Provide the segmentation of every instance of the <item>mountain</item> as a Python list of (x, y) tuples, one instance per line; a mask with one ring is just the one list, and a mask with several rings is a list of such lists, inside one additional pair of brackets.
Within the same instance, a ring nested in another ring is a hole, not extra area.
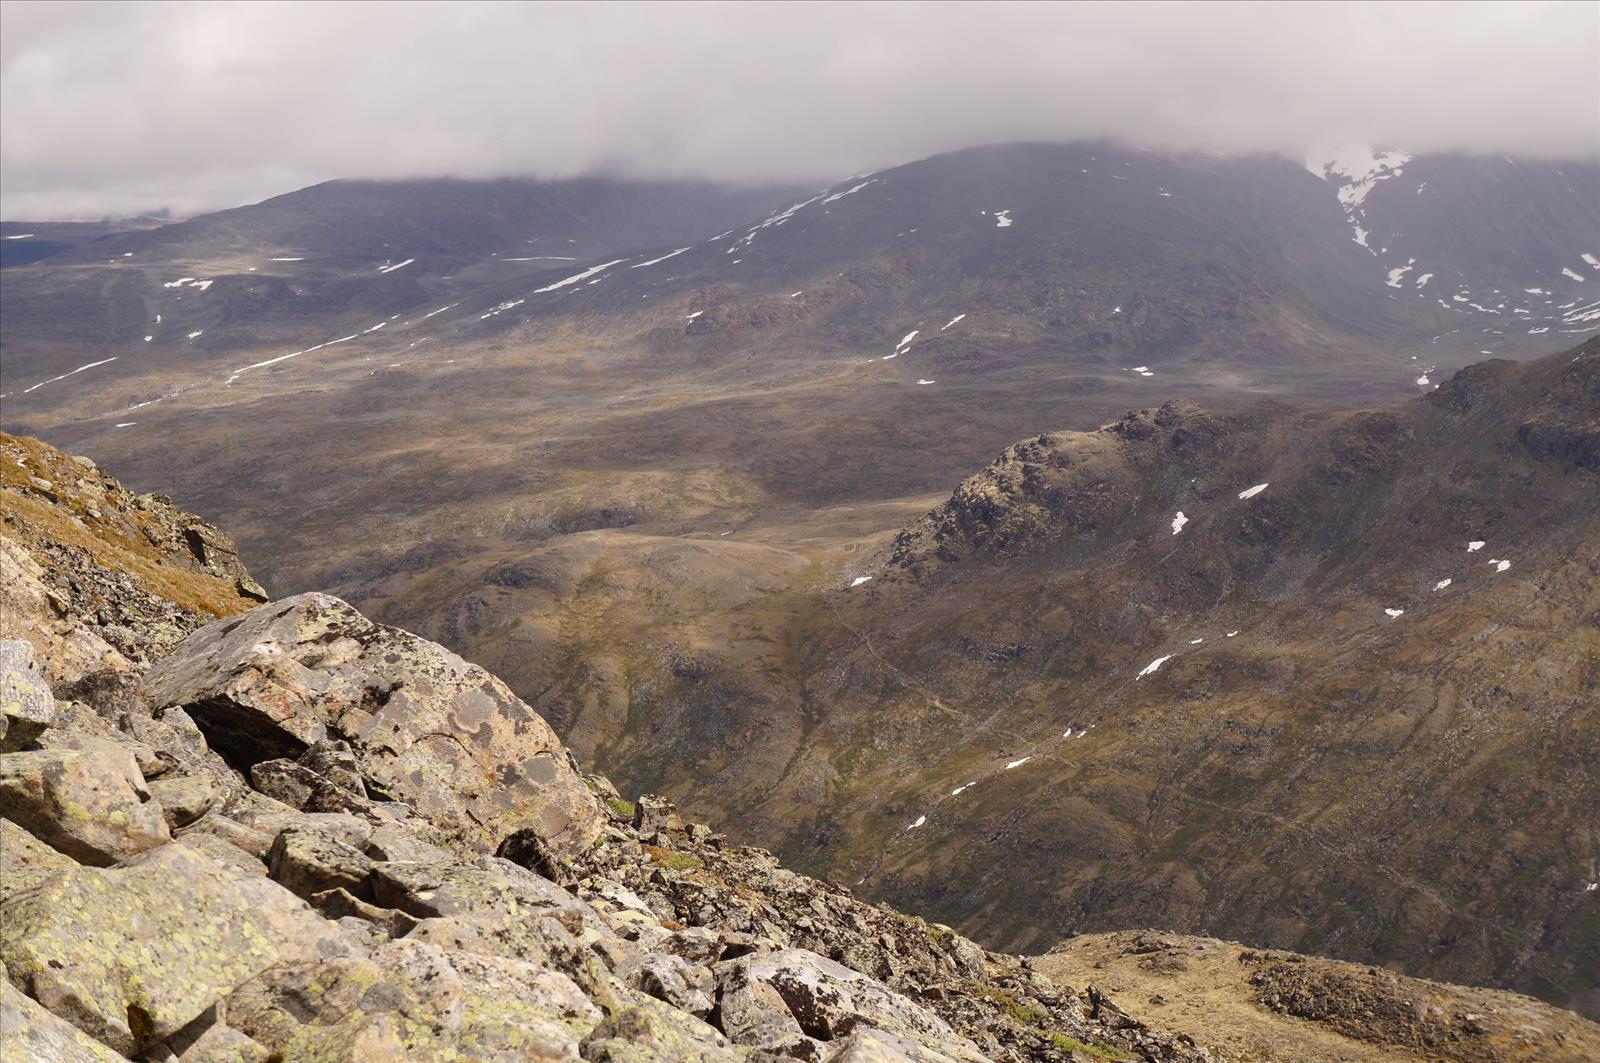
[(167, 219), (141, 216), (136, 218), (90, 222), (0, 222), (0, 268), (30, 264), (50, 256), (99, 240), (131, 231), (152, 228), (165, 223)]
[(1267, 402), (1220, 414), (1179, 402), (1133, 412), (1094, 431), (1053, 433), (1018, 444), (901, 532), (876, 532), (893, 507), (844, 508), (667, 538), (632, 529), (571, 531), (519, 549), (501, 540), (416, 551), (366, 584), (364, 600), (382, 616), (410, 615), (435, 637), (476, 648), (587, 757), (704, 815), (732, 815), (801, 866), (959, 925), (1004, 948), (1038, 949), (1080, 932), (1147, 924), (1377, 963), (1448, 980), (1507, 985), (1592, 1013), (1595, 1006), (1595, 780), (1600, 544), (1600, 340), (1532, 363), (1483, 362), (1402, 407), (1338, 412)]
[(386, 312), (428, 298), (430, 289), (481, 287), (501, 279), (660, 242), (704, 238), (763, 211), (793, 193), (785, 187), (732, 188), (693, 182), (647, 182), (589, 178), (558, 181), (502, 180), (331, 181), (247, 206), (133, 232), (95, 232), (93, 242), (59, 239), (60, 232), (91, 227), (8, 223), (7, 253), (52, 249), (33, 268), (7, 273), (10, 304), (0, 335), (12, 373), (45, 372), (54, 357), (74, 357), (85, 348), (138, 356), (142, 362), (193, 356), (195, 332), (208, 328), (236, 350), (308, 328), (319, 330), (347, 315)]
[[(782, 190), (606, 182), (331, 182), (255, 205), (100, 242), (7, 274), (13, 308), (0, 325), (5, 387), (25, 428), (55, 419), (111, 416), (122, 394), (194, 391), (207, 408), (235, 404), (237, 392), (215, 391), (238, 368), (266, 362), (294, 381), (310, 369), (273, 360), (351, 343), (312, 360), (318, 367), (376, 354), (413, 363), (412, 344), (480, 351), (508, 344), (556, 350), (575, 333), (635, 358), (742, 373), (741, 360), (772, 360), (803, 374), (914, 349), (894, 377), (1023, 389), (1151, 373), (1190, 389), (1337, 395), (1395, 393), (1423, 376), (1489, 354), (1527, 357), (1593, 322), (1600, 227), (1600, 166), (1347, 152), (1320, 176), (1282, 158), (1166, 155), (1101, 145), (1014, 145), (958, 152), (843, 181), (761, 216)], [(95, 359), (118, 358), (97, 383), (25, 390)], [(1513, 247), (1492, 263), (1466, 247)]]
[(263, 265), (268, 261), (369, 260), (381, 266), (410, 257), (434, 272), (491, 257), (513, 256), (515, 261), (569, 261), (678, 240), (697, 240), (766, 210), (795, 191), (781, 186), (734, 188), (705, 183), (632, 181), (595, 178), (544, 180), (509, 178), (477, 181), (450, 179), (384, 181), (334, 180), (259, 202), (122, 237), (58, 261), (92, 264), (129, 252), (141, 263), (190, 263), (238, 260)]
[[(1085, 971), (1080, 947), (1037, 960), (987, 952), (947, 927), (858, 901), (848, 889), (800, 876), (647, 794), (628, 802), (601, 776), (584, 774), (540, 718), (490, 674), (419, 636), (374, 624), (339, 599), (315, 593), (263, 604), (224, 533), (156, 496), (135, 496), (93, 464), (27, 439), (0, 436), (0, 559), (6, 567), (0, 677), (0, 831), (8, 866), (0, 887), (0, 1052), (53, 1060), (447, 1059), (945, 1061), (1203, 1061), (1233, 1058), (1241, 1040), (1356, 1059), (1485, 1061), (1581, 1061), (1600, 1046), (1600, 1028), (1561, 1010), (1510, 994), (1409, 981), (1290, 955), (1140, 935)], [(1129, 953), (1156, 980), (1207, 962), (1251, 969), (1250, 985), (1165, 983), (1175, 1025), (1135, 1018), (1097, 985)]]
[[(560, 265), (431, 259), (395, 246), (321, 264), (287, 250), (207, 265), (90, 261), (6, 270), (4, 423), (95, 455), (125, 480), (224, 519), (273, 593), (324, 590), (489, 665), (575, 749), (633, 790), (661, 792), (793, 862), (959, 924), (992, 945), (1045, 949), (1070, 932), (1151, 924), (1396, 965), (1411, 973), (1512, 986), (1593, 1011), (1592, 919), (1580, 886), (1593, 880), (1589, 744), (1592, 508), (1585, 508), (1592, 393), (1559, 369), (1585, 323), (1600, 174), (1593, 165), (1340, 152), (1332, 165), (1150, 153), (1100, 145), (1011, 145), (958, 153), (839, 181), (726, 231)], [(1031, 751), (1070, 724), (1091, 764)], [(1440, 384), (1487, 351), (1528, 363), (1496, 362)], [(951, 488), (1003, 450), (1003, 463), (951, 495)], [(1516, 236), (1514, 256), (1466, 248)]]

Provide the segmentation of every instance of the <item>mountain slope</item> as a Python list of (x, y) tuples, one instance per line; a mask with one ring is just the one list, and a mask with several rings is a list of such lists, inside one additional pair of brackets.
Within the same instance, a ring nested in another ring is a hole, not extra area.
[[(1563, 707), (1590, 694), (1588, 509), (1583, 406), (1553, 368), (1480, 370), (1434, 393), (1445, 368), (1490, 347), (1519, 355), (1561, 349), (1569, 298), (1594, 279), (1547, 272), (1583, 247), (1593, 167), (1565, 167), (1570, 183), (1498, 181), (1499, 196), (1551, 195), (1539, 246), (1505, 268), (1558, 299), (1538, 325), (1512, 334), (1514, 312), (1390, 288), (1384, 245), (1441, 271), (1395, 220), (1375, 253), (1354, 241), (1342, 183), (1282, 161), (1174, 158), (1081, 145), (982, 149), (850, 179), (720, 237), (549, 268), (471, 265), (449, 273), (378, 263), (233, 265), (183, 281), (176, 267), (83, 266), (114, 329), (35, 289), (6, 327), (59, 329), (49, 346), (6, 347), (6, 416), (227, 520), (275, 591), (327, 588), (491, 664), (573, 744), (636, 789), (664, 790), (853, 883), (968, 919), (1001, 942), (1042, 947), (1081, 927), (1150, 923), (1229, 932), (1248, 910), (1273, 913), (1237, 935), (1404, 963), (1409, 970), (1516, 984), (1586, 1007), (1595, 977), (1565, 942), (1593, 940), (1576, 889), (1593, 849), (1570, 809), (1589, 798), (1587, 719)], [(1173, 394), (1198, 402), (1024, 445), (925, 523), (915, 519), (1004, 445), (1050, 424), (1083, 430)], [(1371, 234), (1390, 193), (1431, 201), (1406, 188), (1415, 160), (1361, 199)], [(1467, 823), (1461, 868), (1441, 868), (1428, 832)], [(1089, 763), (1028, 751), (1069, 724)], [(1460, 262), (1473, 299), (1503, 276), (1488, 255)], [(1432, 399), (1384, 413), (1331, 412), (1421, 390)], [(1504, 573), (1463, 553), (1474, 538), (1514, 552)], [(1547, 813), (1512, 826), (1496, 793)], [(987, 914), (1052, 905), (1029, 925)], [(1495, 850), (1487, 838), (1504, 825), (1518, 840)], [(1541, 917), (1562, 932), (1530, 943)], [(1364, 781), (1348, 801), (1331, 779)]]
[[(1057, 933), (1132, 921), (1242, 935), (1247, 920), (1270, 941), (1464, 979), (1497, 978), (1593, 1010), (1597, 794), (1593, 773), (1600, 677), (1600, 491), (1600, 342), (1520, 369), (1504, 363), (1470, 368), (1409, 410), (1329, 417), (1266, 409), (1220, 418), (1175, 406), (1131, 416), (1096, 434), (1048, 436), (1016, 448), (898, 540), (862, 604), (843, 613), (873, 644), (845, 656), (865, 676), (813, 692), (848, 720), (847, 701), (904, 720), (906, 754), (925, 766), (920, 803), (877, 772), (851, 835), (873, 820), (889, 851), (872, 873), (888, 894), (998, 918), (1051, 901)], [(916, 677), (921, 690), (905, 691), (871, 664), (878, 656)], [(966, 724), (926, 707), (934, 696), (958, 714), (982, 706)], [(1037, 756), (1013, 772), (983, 769), (983, 749), (1000, 764)], [(1001, 940), (1041, 940), (1032, 917)], [(982, 777), (965, 806), (949, 790)], [(928, 823), (910, 838), (895, 829), (922, 814)]]
[[(7, 466), (33, 470), (0, 486), (5, 641), (0, 641), (0, 786), (6, 873), (0, 881), (0, 1053), (11, 1059), (514, 1059), (727, 1061), (761, 1058), (1024, 1063), (1250, 1059), (1209, 1014), (1218, 986), (1169, 986), (1174, 1023), (1149, 1023), (1125, 1011), (1098, 984), (1127, 972), (1068, 968), (1069, 951), (1036, 961), (986, 951), (946, 927), (859, 901), (847, 889), (792, 873), (763, 850), (740, 847), (655, 796), (626, 802), (603, 776), (583, 775), (539, 719), (490, 674), (407, 632), (373, 624), (340, 600), (313, 593), (248, 609), (212, 601), (224, 618), (208, 624), (192, 598), (162, 599), (221, 573), (249, 583), (221, 532), (159, 499), (132, 495), (87, 460), (9, 435), (0, 439)], [(1248, 956), (1271, 1010), (1229, 1016), (1228, 1029), (1290, 1050), (1366, 1042), (1362, 1059), (1412, 1060), (1415, 1036), (1459, 1063), (1584, 1060), (1600, 1030), (1572, 1014), (1511, 994), (1409, 983), (1294, 955)], [(1136, 939), (1163, 976), (1230, 945)], [(129, 527), (156, 552), (127, 565)], [(111, 585), (128, 592), (120, 604), (98, 596)]]
[[(1144, 923), (1389, 964), (1428, 976), (1514, 985), (1571, 1006), (1595, 1010), (1595, 835), (1600, 576), (1600, 342), (1530, 364), (1480, 364), (1403, 408), (1357, 413), (1308, 412), (1270, 403), (1219, 416), (1180, 403), (1132, 414), (1093, 433), (1055, 433), (1017, 446), (892, 542), (865, 533), (828, 550), (745, 556), (811, 564), (802, 574), (737, 591), (632, 542), (635, 561), (581, 562), (565, 538), (523, 557), (522, 568), (386, 588), (428, 603), (431, 629), (479, 646), (573, 742), (615, 774), (660, 788), (699, 810), (739, 810), (752, 834), (781, 838), (788, 856), (1020, 948), (1040, 948), (1069, 933)], [(672, 592), (673, 580), (718, 596), (710, 606)]]

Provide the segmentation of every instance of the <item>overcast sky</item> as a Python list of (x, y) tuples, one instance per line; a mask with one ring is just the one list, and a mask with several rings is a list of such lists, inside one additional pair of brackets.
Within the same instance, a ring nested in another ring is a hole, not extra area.
[(6, 1), (0, 8), (0, 215), (9, 218), (91, 217), (167, 206), (182, 213), (248, 202), (334, 176), (622, 174), (755, 181), (819, 181), (977, 143), (1110, 135), (1153, 146), (1306, 154), (1311, 148), (1360, 141), (1415, 151), (1458, 149), (1593, 158), (1600, 154), (1600, 3), (1402, 4), (729, 4), (83, 3)]

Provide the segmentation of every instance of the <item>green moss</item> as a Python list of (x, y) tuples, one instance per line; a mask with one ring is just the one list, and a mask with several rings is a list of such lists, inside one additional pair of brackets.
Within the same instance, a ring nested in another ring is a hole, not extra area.
[(976, 982), (968, 982), (967, 987), (972, 994), (984, 998), (997, 1006), (1012, 1020), (1027, 1026), (1035, 1026), (1049, 1019), (1048, 1013), (1041, 1008), (1023, 1003), (1010, 994), (999, 988)]
[(1113, 1047), (1088, 1044), (1066, 1035), (1052, 1032), (1048, 1035), (1055, 1047), (1064, 1052), (1078, 1052), (1099, 1060), (1131, 1060), (1138, 1058)]
[(613, 797), (609, 799), (608, 803), (612, 811), (621, 816), (631, 819), (635, 813), (635, 804), (618, 797)]
[(661, 847), (647, 844), (644, 848), (655, 864), (660, 867), (670, 870), (697, 870), (704, 866), (703, 862), (695, 856)]

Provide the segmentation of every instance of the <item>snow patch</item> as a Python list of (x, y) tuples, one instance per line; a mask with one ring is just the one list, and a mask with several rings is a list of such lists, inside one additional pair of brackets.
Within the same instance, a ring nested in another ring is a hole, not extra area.
[(1415, 263), (1415, 258), (1410, 258), (1405, 266), (1397, 267), (1389, 270), (1387, 282), (1388, 286), (1398, 289), (1402, 287), (1402, 280), (1405, 274), (1413, 268)]
[(1173, 655), (1160, 656), (1148, 664), (1137, 674), (1136, 679), (1153, 674), (1159, 670)]
[(850, 584), (851, 589), (852, 588), (862, 585), (871, 581), (873, 577), (869, 575), (855, 577)]
[(565, 279), (535, 290), (532, 294), (541, 294), (551, 292), (583, 281), (595, 276), (610, 267), (626, 261), (624, 258), (597, 265)]
[(23, 390), (22, 394), (28, 394), (48, 384), (56, 382), (85, 371), (108, 363), (117, 360), (117, 355), (113, 357), (85, 364), (63, 374), (35, 384)]
[(415, 258), (409, 258), (397, 263), (378, 268), (378, 272), (385, 274), (393, 272), (414, 263)]
[(1270, 483), (1261, 483), (1240, 492), (1237, 497), (1241, 500), (1248, 500), (1258, 495), (1268, 487)]
[(690, 250), (690, 247), (685, 247), (673, 251), (662, 256), (635, 264), (628, 268), (632, 269), (642, 268), (654, 265), (667, 260)]
[(1178, 535), (1189, 520), (1189, 518), (1180, 509), (1172, 519), (1171, 523), (1172, 535)]
[(827, 196), (820, 201), (825, 205), (835, 202), (845, 197), (861, 190), (874, 183), (880, 183), (874, 178), (869, 178), (842, 192), (836, 193)]

